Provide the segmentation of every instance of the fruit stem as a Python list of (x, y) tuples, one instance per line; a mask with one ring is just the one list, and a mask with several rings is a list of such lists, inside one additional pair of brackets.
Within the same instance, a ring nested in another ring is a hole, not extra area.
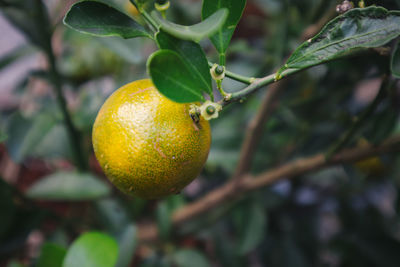
[[(239, 101), (248, 95), (255, 92), (257, 90), (266, 85), (272, 84), (273, 83), (277, 81), (276, 77), (277, 73), (274, 73), (269, 75), (262, 78), (248, 78), (250, 83), (248, 86), (243, 89), (236, 92), (232, 93), (230, 98), (222, 100), (220, 104), (224, 106), (225, 106), (233, 102), (235, 102)], [(287, 69), (280, 73), (279, 79), (280, 78), (281, 79), (291, 75), (305, 69)], [(229, 77), (228, 73), (225, 75)]]
[[(250, 84), (256, 79), (253, 77), (248, 77), (238, 74), (232, 72), (227, 70), (225, 70), (225, 75), (230, 78), (237, 81), (248, 84)], [(208, 64), (210, 68), (213, 67), (214, 63), (210, 62), (208, 62)]]

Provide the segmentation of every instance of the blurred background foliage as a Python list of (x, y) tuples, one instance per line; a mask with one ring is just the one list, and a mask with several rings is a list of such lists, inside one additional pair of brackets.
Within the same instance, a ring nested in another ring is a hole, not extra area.
[[(171, 212), (224, 184), (231, 176), (237, 163), (246, 125), (257, 111), (266, 89), (261, 89), (244, 102), (231, 105), (212, 124), (213, 141), (208, 161), (201, 175), (180, 194), (158, 201), (148, 201), (123, 195), (110, 185), (96, 162), (91, 147), (91, 129), (98, 110), (106, 98), (117, 88), (131, 81), (147, 77), (145, 65), (147, 58), (156, 48), (152, 41), (143, 39), (98, 38), (81, 34), (62, 25), (62, 17), (74, 1), (45, 0), (15, 1), (1, 0), (0, 21), (0, 193), (0, 266), (53, 266), (107, 266), (116, 261), (118, 266), (154, 267), (159, 266), (197, 267), (210, 266), (269, 266), (280, 267), (339, 266), (364, 267), (375, 266), (396, 267), (400, 261), (400, 220), (399, 216), (400, 160), (398, 154), (383, 155), (356, 163), (332, 167), (288, 180), (282, 180), (269, 187), (253, 192), (240, 200), (214, 208), (208, 214), (174, 229), (170, 225)], [(264, 131), (251, 171), (257, 173), (293, 159), (327, 151), (350, 126), (377, 94), (382, 76), (388, 69), (390, 57), (371, 49), (350, 57), (309, 69), (289, 79), (272, 116), (264, 126)], [(304, 31), (325, 17), (333, 16), (337, 1), (311, 0), (249, 0), (228, 51), (227, 66), (229, 70), (249, 76), (260, 77), (275, 71), (301, 42)], [(377, 144), (389, 136), (400, 132), (399, 114), (400, 86), (398, 81), (392, 92), (384, 97), (375, 110), (362, 124), (348, 145), (354, 147), (368, 143)], [(57, 97), (55, 78), (60, 83), (83, 151), (85, 172), (77, 172), (74, 162), (74, 147), (64, 124)], [(184, 24), (192, 24), (200, 20), (201, 0), (173, 0), (167, 15), (172, 20)], [(157, 221), (161, 240), (151, 245), (138, 243), (137, 225)], [(128, 0), (107, 0), (139, 20), (138, 14)], [(390, 9), (400, 9), (400, 1), (364, 1), (367, 5), (378, 4)], [(201, 41), (210, 61), (216, 62), (218, 55), (209, 41)], [(240, 83), (225, 79), (224, 88), (231, 92), (243, 87)], [(56, 64), (53, 71), (48, 59), (50, 54), (54, 55)]]

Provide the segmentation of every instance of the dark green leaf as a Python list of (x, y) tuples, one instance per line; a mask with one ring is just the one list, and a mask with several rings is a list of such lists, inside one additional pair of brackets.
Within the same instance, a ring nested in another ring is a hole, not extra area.
[(153, 17), (160, 25), (160, 29), (180, 39), (193, 41), (198, 42), (202, 39), (210, 36), (214, 34), (221, 28), (228, 16), (229, 11), (225, 8), (220, 9), (211, 15), (206, 19), (199, 23), (194, 25), (188, 26), (179, 25), (163, 19), (159, 13), (160, 12), (154, 11), (151, 13)]
[(78, 267), (76, 266), (85, 267), (114, 267), (118, 257), (118, 246), (115, 240), (109, 236), (105, 234), (97, 232), (90, 232), (82, 235), (76, 240), (75, 240), (71, 246), (68, 250), (63, 263), (63, 267)]
[(184, 249), (178, 251), (174, 253), (173, 257), (173, 261), (176, 265), (178, 267), (206, 267), (210, 266), (210, 264), (205, 256), (201, 253), (197, 251), (189, 249)]
[(112, 7), (103, 3), (95, 1), (83, 1), (73, 5), (64, 18), (64, 23), (72, 28), (81, 32), (98, 36), (118, 36), (124, 38), (131, 38), (143, 36), (144, 37), (150, 37), (150, 34), (139, 24), (131, 18), (123, 13)]
[(222, 27), (218, 30), (216, 34), (210, 37), (211, 40), (219, 53), (225, 53), (235, 29), (237, 24), (240, 19), (246, 4), (246, 0), (204, 0), (202, 10), (202, 18), (205, 19), (209, 18), (214, 12), (222, 8), (226, 8), (229, 10), (229, 14), (225, 22)]
[(40, 256), (36, 265), (36, 267), (61, 267), (66, 253), (66, 249), (58, 245), (51, 243), (44, 243), (42, 246)]
[(154, 84), (161, 93), (175, 102), (183, 103), (187, 103), (199, 101), (203, 101), (204, 99), (202, 93), (204, 89), (197, 81), (194, 75), (185, 63), (181, 56), (175, 52), (170, 50), (159, 50), (150, 56), (147, 63), (148, 71)]
[(393, 51), (391, 58), (391, 66), (390, 64), (392, 75), (397, 78), (400, 79), (400, 43), (399, 41)]
[(119, 247), (119, 253), (117, 262), (115, 266), (116, 267), (126, 267), (131, 265), (129, 265), (131, 262), (133, 257), (138, 243), (137, 236), (137, 230), (135, 226), (131, 224), (125, 227), (118, 235), (117, 239)]
[(363, 9), (353, 9), (334, 19), (325, 26), (320, 33), (297, 48), (280, 71), (291, 68), (305, 68), (345, 56), (350, 52), (356, 49), (378, 47), (383, 45), (400, 35), (400, 11), (388, 11), (384, 8), (371, 6)]
[(210, 73), (207, 59), (200, 45), (194, 42), (181, 40), (161, 31), (156, 35), (156, 37), (158, 44), (161, 49), (167, 49), (172, 50), (179, 54), (189, 70), (191, 71), (196, 78), (196, 81), (205, 89), (202, 89), (210, 95), (212, 94), (211, 76)]
[(15, 113), (10, 119), (7, 125), (7, 132), (8, 138), (6, 142), (6, 145), (12, 158), (17, 162), (21, 162), (25, 157), (32, 154), (35, 148), (43, 139), (49, 131), (53, 128), (56, 123), (55, 118), (48, 114), (44, 113), (36, 116), (33, 120), (29, 120), (23, 117), (19, 113)]
[(40, 180), (27, 190), (27, 197), (38, 199), (78, 201), (96, 199), (108, 195), (110, 191), (109, 187), (95, 176), (91, 174), (87, 174), (71, 172), (58, 172), (45, 177)]

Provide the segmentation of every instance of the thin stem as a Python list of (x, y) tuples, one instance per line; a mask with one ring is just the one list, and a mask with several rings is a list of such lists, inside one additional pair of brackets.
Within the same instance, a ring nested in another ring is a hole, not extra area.
[(383, 79), (378, 93), (374, 99), (366, 109), (362, 113), (356, 120), (349, 130), (342, 135), (336, 144), (333, 145), (328, 151), (326, 155), (328, 159), (333, 155), (339, 151), (350, 142), (350, 141), (363, 125), (364, 123), (376, 109), (381, 101), (383, 100), (386, 95), (387, 88), (390, 87), (391, 83), (389, 77), (386, 75)]
[(62, 91), (62, 81), (61, 76), (58, 71), (54, 54), (52, 49), (51, 40), (51, 32), (47, 23), (46, 18), (41, 6), (41, 0), (36, 0), (36, 7), (40, 15), (37, 17), (37, 21), (39, 29), (45, 33), (46, 43), (45, 52), (48, 59), (53, 85), (56, 94), (56, 98), (62, 113), (63, 118), (72, 146), (72, 150), (77, 168), (82, 171), (87, 170), (88, 167), (84, 151), (82, 145), (81, 135), (75, 127), (73, 123), (70, 115), (68, 111), (66, 101)]
[[(252, 84), (251, 83), (256, 80), (255, 79), (254, 77), (249, 77), (234, 73), (230, 71), (226, 70), (225, 71), (225, 76), (237, 81), (248, 84)], [(208, 63), (209, 67), (212, 67), (214, 64), (215, 63), (209, 62)]]
[[(239, 91), (232, 93), (231, 97), (232, 98), (223, 100), (221, 103), (224, 106), (236, 101), (238, 101), (248, 95), (254, 92), (260, 88), (266, 85), (276, 82), (276, 74), (274, 73), (262, 78), (253, 79), (251, 84), (245, 88)], [(280, 79), (284, 78), (295, 73), (300, 71), (304, 69), (287, 69), (280, 74)]]

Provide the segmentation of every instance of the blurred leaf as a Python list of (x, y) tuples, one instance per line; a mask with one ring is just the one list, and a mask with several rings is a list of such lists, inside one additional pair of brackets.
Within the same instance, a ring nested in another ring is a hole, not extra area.
[(13, 260), (11, 260), (7, 265), (7, 267), (24, 267), (26, 266), (21, 263), (17, 261)]
[(67, 131), (63, 124), (59, 123), (50, 129), (50, 131), (44, 135), (41, 141), (37, 144), (32, 152), (32, 156), (42, 158), (48, 160), (61, 159), (59, 158), (66, 159), (73, 159), (71, 150), (71, 146)]
[(225, 22), (222, 27), (219, 28), (218, 32), (214, 35), (210, 37), (211, 40), (219, 53), (224, 54), (229, 44), (233, 34), (243, 12), (244, 8), (246, 4), (246, 0), (204, 0), (202, 10), (202, 18), (205, 19), (209, 18), (214, 12), (222, 8), (226, 8), (230, 11)]
[(64, 18), (64, 23), (74, 29), (81, 32), (97, 36), (118, 36), (127, 39), (127, 38), (142, 37), (151, 37), (145, 28), (128, 16), (114, 8), (106, 4), (95, 1), (82, 1), (73, 5)]
[(76, 201), (96, 199), (110, 194), (110, 189), (107, 185), (94, 175), (74, 172), (57, 172), (43, 178), (34, 184), (28, 189), (27, 194), (28, 197), (36, 199)]
[(262, 205), (259, 204), (253, 201), (253, 202), (250, 206), (246, 206), (244, 210), (242, 210), (242, 218), (241, 229), (239, 229), (240, 234), (240, 238), (238, 244), (238, 250), (240, 254), (244, 255), (256, 248), (261, 242), (265, 237), (265, 230), (267, 229), (266, 222), (266, 216), (263, 209)]
[(199, 101), (203, 101), (204, 99), (202, 93), (204, 89), (199, 83), (191, 69), (188, 69), (186, 64), (180, 55), (173, 51), (169, 50), (159, 50), (151, 55), (148, 60), (147, 67), (148, 65), (148, 71), (157, 89), (165, 96), (176, 102), (183, 103), (187, 103)]
[(28, 44), (24, 44), (24, 45), (19, 46), (1, 57), (0, 60), (0, 70), (1, 70), (6, 67), (13, 63), (20, 58), (30, 54), (35, 51), (33, 47), (32, 46)]
[(289, 58), (284, 66), (280, 71), (291, 68), (305, 68), (345, 56), (350, 52), (356, 49), (365, 48), (378, 47), (383, 45), (400, 35), (400, 11), (388, 11), (381, 7), (370, 6), (370, 7), (360, 9), (356, 8), (349, 11), (331, 21), (313, 38), (305, 42), (299, 47), (294, 52)]
[(0, 131), (0, 143), (1, 143), (7, 140), (8, 136), (4, 133)]
[(118, 246), (115, 240), (111, 237), (105, 234), (97, 232), (89, 232), (84, 234), (83, 234), (77, 239), (73, 242), (71, 246), (68, 250), (63, 263), (63, 267), (78, 267), (76, 266), (85, 267), (114, 267), (117, 261), (118, 255)]
[(400, 43), (399, 41), (393, 51), (391, 58), (391, 65), (390, 63), (392, 75), (397, 78), (400, 79)]
[(160, 29), (172, 35), (173, 36), (183, 40), (187, 40), (191, 41), (198, 42), (204, 38), (212, 35), (218, 31), (221, 28), (228, 16), (229, 11), (225, 8), (221, 8), (223, 9), (215, 10), (217, 11), (208, 17), (208, 18), (197, 24), (189, 26), (179, 25), (163, 19), (159, 13), (160, 12), (154, 11), (151, 13), (152, 17), (160, 24)]
[(170, 235), (171, 227), (171, 213), (169, 209), (168, 210), (168, 206), (167, 202), (163, 201), (158, 204), (156, 212), (158, 231), (160, 236), (162, 240), (168, 240), (168, 239)]
[(137, 230), (135, 226), (131, 224), (125, 227), (118, 236), (117, 239), (119, 247), (119, 253), (117, 262), (115, 266), (116, 267), (128, 267), (131, 262), (138, 244), (137, 235)]
[(188, 249), (182, 249), (174, 253), (173, 257), (173, 261), (176, 265), (178, 267), (206, 267), (210, 266), (210, 264), (206, 257), (201, 253), (199, 251)]
[(130, 222), (129, 216), (124, 208), (118, 200), (113, 198), (106, 198), (108, 199), (103, 199), (96, 201), (95, 206), (96, 204), (96, 209), (99, 214), (99, 220), (107, 229), (109, 231), (113, 233), (118, 233), (127, 226)]
[(36, 267), (61, 267), (66, 253), (66, 249), (58, 245), (51, 243), (46, 242), (42, 245), (41, 249), (41, 253), (36, 265)]
[(51, 115), (44, 113), (35, 116), (31, 121), (23, 117), (18, 113), (15, 113), (10, 119), (7, 126), (7, 132), (8, 138), (6, 142), (7, 147), (11, 157), (17, 162), (21, 162), (27, 156), (31, 155), (36, 147), (43, 139), (46, 135), (52, 128), (56, 122), (55, 118)]
[(0, 177), (0, 219), (1, 217), (0, 224), (0, 240), (7, 231), (9, 231), (9, 227), (10, 227), (14, 219), (16, 212), (16, 208), (14, 204), (13, 197), (13, 190), (11, 186), (7, 183)]
[(45, 50), (49, 48), (50, 42), (51, 30), (50, 28), (51, 24), (48, 17), (46, 8), (41, 0), (36, 0), (32, 1), (23, 1), (23, 3), (19, 2), (18, 4), (7, 7), (2, 8), (1, 10), (10, 23), (20, 30), (32, 43)]
[(157, 33), (156, 38), (158, 44), (161, 49), (168, 49), (174, 51), (180, 55), (186, 66), (195, 77), (200, 86), (202, 86), (204, 91), (211, 95), (212, 93), (211, 77), (207, 59), (200, 45), (194, 42), (190, 41), (185, 41), (175, 38), (161, 31)]

